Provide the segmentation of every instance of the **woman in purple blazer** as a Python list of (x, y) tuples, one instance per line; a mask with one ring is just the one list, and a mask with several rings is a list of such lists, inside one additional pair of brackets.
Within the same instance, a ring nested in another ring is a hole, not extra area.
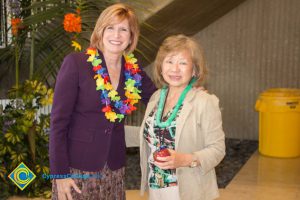
[(50, 168), (53, 179), (52, 199), (98, 199), (116, 200), (125, 199), (124, 177), (125, 167), (125, 152), (124, 117), (134, 111), (136, 103), (140, 100), (147, 103), (150, 97), (156, 89), (153, 83), (141, 69), (136, 60), (131, 53), (136, 47), (139, 33), (138, 21), (132, 9), (123, 4), (114, 4), (103, 11), (98, 19), (91, 37), (90, 46), (85, 52), (75, 53), (66, 56), (57, 77), (51, 116), (50, 150)]

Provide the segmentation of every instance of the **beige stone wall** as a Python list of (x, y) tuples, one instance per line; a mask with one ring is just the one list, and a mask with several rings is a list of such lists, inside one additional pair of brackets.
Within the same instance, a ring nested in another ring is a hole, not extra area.
[(210, 92), (215, 93), (220, 99), (222, 109), (224, 129), (227, 137), (231, 138), (252, 139), (258, 139), (258, 113), (254, 111), (254, 106), (259, 93), (269, 88), (280, 87), (295, 87), (300, 88), (300, 0), (248, 0), (194, 36), (201, 42), (205, 50), (209, 69), (210, 69), (210, 76), (206, 86)]

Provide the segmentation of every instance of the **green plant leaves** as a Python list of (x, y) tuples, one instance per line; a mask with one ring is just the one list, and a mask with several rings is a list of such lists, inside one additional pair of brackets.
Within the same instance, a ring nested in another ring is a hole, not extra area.
[[(53, 93), (53, 89), (48, 89), (45, 85), (38, 81), (30, 81), (26, 80), (24, 84), (20, 86), (18, 90), (14, 88), (10, 90), (10, 96), (13, 97), (0, 115), (0, 127), (2, 127), (0, 131), (0, 175), (1, 199), (11, 195), (25, 194), (31, 197), (38, 196), (49, 197), (51, 189), (51, 182), (42, 178), (43, 173), (49, 174), (49, 166), (48, 147), (49, 139), (47, 131), (49, 130), (50, 122), (50, 116), (45, 114), (39, 115), (37, 114), (39, 109), (46, 105), (50, 105), (52, 103)], [(23, 162), (35, 173), (37, 177), (31, 185), (31, 184), (22, 192), (16, 188), (16, 187), (7, 177), (10, 172), (21, 163)], [(15, 99), (17, 91), (21, 98)], [(5, 183), (7, 187), (2, 185)]]

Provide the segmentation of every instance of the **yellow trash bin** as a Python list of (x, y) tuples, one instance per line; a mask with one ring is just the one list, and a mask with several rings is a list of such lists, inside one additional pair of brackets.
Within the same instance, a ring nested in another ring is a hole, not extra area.
[(258, 112), (259, 110), (259, 152), (264, 155), (268, 156), (286, 158), (291, 157), (295, 157), (300, 156), (300, 89), (277, 88), (273, 88), (266, 91), (262, 93), (256, 103), (255, 107)]

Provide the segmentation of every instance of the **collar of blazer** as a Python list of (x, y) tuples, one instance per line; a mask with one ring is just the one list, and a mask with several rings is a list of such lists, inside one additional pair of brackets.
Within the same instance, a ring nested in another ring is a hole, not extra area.
[[(181, 134), (183, 130), (183, 126), (187, 118), (192, 110), (192, 104), (191, 102), (194, 98), (197, 92), (196, 89), (192, 88), (187, 95), (183, 103), (183, 106), (181, 111), (180, 114), (176, 120), (177, 128), (176, 126), (175, 145), (175, 151), (178, 146), (178, 142)], [(161, 89), (160, 91), (160, 89), (154, 93), (152, 97), (148, 103), (147, 110), (146, 108), (145, 116), (148, 116), (149, 114), (153, 109), (157, 103), (159, 99)]]

